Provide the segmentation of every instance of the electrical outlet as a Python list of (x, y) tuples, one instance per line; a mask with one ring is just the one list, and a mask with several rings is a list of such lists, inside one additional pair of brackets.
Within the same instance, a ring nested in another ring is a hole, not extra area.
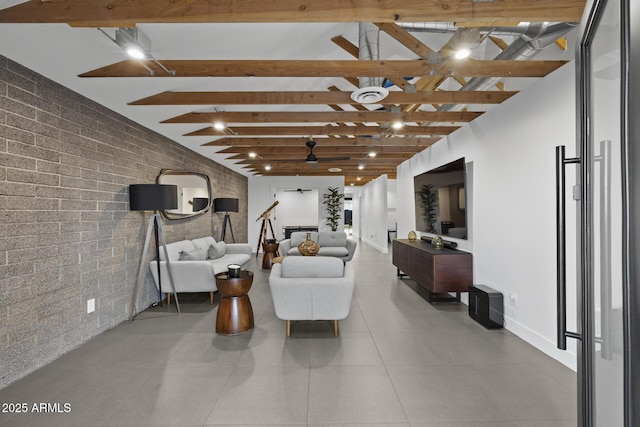
[(87, 300), (87, 313), (91, 313), (95, 311), (95, 298), (94, 298)]
[(518, 297), (516, 293), (512, 292), (510, 292), (509, 295), (509, 299), (511, 306), (517, 307), (518, 303), (517, 301)]

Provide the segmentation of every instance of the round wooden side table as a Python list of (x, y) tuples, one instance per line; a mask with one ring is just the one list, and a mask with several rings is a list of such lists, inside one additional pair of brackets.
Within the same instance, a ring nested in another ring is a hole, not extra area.
[(219, 273), (215, 275), (216, 283), (218, 289), (222, 297), (218, 309), (216, 321), (216, 333), (222, 335), (238, 335), (251, 331), (254, 327), (254, 320), (252, 308), (248, 293), (252, 285), (253, 275), (251, 271), (242, 270), (238, 278), (229, 277), (227, 272)]
[(279, 243), (275, 242), (265, 242), (262, 244), (264, 253), (263, 257), (262, 266), (263, 269), (271, 269), (273, 263), (273, 259), (278, 255), (278, 251)]

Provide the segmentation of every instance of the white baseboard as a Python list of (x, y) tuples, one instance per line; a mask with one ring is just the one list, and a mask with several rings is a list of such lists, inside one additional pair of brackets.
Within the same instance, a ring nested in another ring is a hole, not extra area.
[(383, 247), (365, 238), (361, 238), (362, 241), (370, 246), (371, 246), (376, 249), (385, 254), (389, 252), (388, 246), (384, 245), (386, 246)]
[[(504, 316), (504, 328), (559, 362), (576, 372), (577, 370), (577, 356), (575, 350), (570, 350), (562, 351), (557, 348), (556, 343), (507, 316)], [(461, 302), (468, 306), (468, 294), (463, 293), (461, 297)]]
[(547, 338), (514, 320), (505, 316), (505, 328), (536, 348), (553, 358), (574, 371), (577, 371), (577, 356), (575, 351), (569, 350), (563, 351), (558, 349), (555, 342), (551, 341)]

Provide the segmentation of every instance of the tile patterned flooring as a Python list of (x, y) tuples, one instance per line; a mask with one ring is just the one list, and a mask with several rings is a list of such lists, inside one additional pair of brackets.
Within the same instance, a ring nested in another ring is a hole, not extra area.
[[(340, 337), (333, 337), (331, 322), (292, 322), (292, 336), (286, 339), (284, 322), (275, 317), (268, 286), (268, 271), (261, 270), (261, 255), (248, 267), (256, 274), (250, 295), (257, 327), (251, 332), (234, 338), (215, 335), (215, 318), (219, 297), (211, 308), (207, 295), (181, 295), (183, 314), (178, 317), (173, 309), (153, 308), (141, 313), (133, 323), (125, 322), (0, 391), (0, 404), (29, 403), (28, 414), (0, 413), (1, 427), (225, 426), (440, 427), (576, 427), (576, 374), (505, 330), (487, 330), (469, 318), (464, 304), (442, 303), (431, 305), (416, 293), (411, 279), (398, 279), (389, 254), (383, 254), (360, 242), (353, 262), (358, 276), (350, 318), (340, 322)], [(70, 403), (70, 413), (32, 413), (32, 403)]]

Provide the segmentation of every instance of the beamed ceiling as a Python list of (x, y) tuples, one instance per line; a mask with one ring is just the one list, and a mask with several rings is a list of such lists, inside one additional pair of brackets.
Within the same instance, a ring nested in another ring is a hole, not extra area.
[[(448, 0), (432, 1), (352, 0), (244, 0), (0, 0), (0, 53), (205, 156), (246, 175), (313, 176), (344, 174), (346, 184), (360, 185), (383, 174), (395, 179), (397, 165), (470, 123), (489, 110), (506, 107), (499, 105), (572, 59), (571, 30), (582, 17), (585, 0)], [(117, 29), (138, 27), (151, 41), (151, 59), (131, 60), (113, 40)], [(361, 104), (350, 99), (352, 94), (367, 77), (379, 77), (390, 94), (376, 104)], [(372, 56), (360, 59), (359, 22), (369, 23), (380, 43), (367, 47)], [(469, 59), (454, 59), (454, 53), (462, 44), (472, 49)], [(315, 162), (305, 161), (310, 153), (308, 141), (314, 141)], [(226, 125), (221, 131), (212, 127), (217, 121)], [(391, 127), (396, 120), (405, 123), (400, 129)]]

